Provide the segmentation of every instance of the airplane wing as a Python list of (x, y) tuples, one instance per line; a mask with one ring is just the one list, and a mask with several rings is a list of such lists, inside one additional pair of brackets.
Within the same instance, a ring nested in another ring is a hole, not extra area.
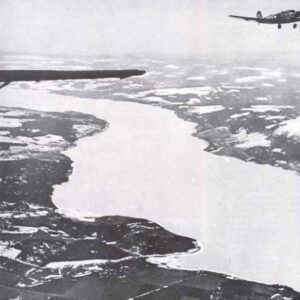
[(245, 17), (244, 16), (229, 15), (229, 17), (234, 18), (243, 19), (241, 20), (250, 21), (254, 21), (258, 22), (258, 23), (262, 21), (262, 18)]
[(134, 76), (139, 76), (145, 74), (145, 71), (141, 70), (128, 69), (126, 70), (97, 70), (77, 71), (73, 70), (69, 71), (55, 70), (0, 70), (0, 82), (4, 82), (0, 87), (2, 88), (12, 82), (17, 81), (35, 81), (37, 82), (47, 80), (67, 80), (74, 79), (72, 80), (89, 79), (93, 79), (116, 78), (122, 79)]

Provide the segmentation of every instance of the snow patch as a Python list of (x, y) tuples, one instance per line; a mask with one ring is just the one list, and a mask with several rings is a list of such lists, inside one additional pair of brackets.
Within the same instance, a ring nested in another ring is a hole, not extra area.
[(243, 70), (258, 71), (265, 71), (269, 70), (267, 68), (255, 67), (239, 66), (241, 67), (235, 67), (232, 69), (239, 70)]
[(256, 97), (255, 100), (258, 101), (264, 101), (262, 102), (266, 101), (269, 101), (273, 98), (270, 96), (266, 96), (268, 97)]
[(8, 243), (0, 243), (0, 257), (5, 257), (11, 259), (15, 259), (21, 252), (21, 250), (11, 247), (8, 246)]
[(188, 102), (185, 103), (189, 105), (200, 104), (201, 102), (201, 100), (197, 98), (190, 98)]
[(252, 76), (242, 77), (235, 79), (235, 82), (240, 83), (252, 83), (264, 80), (267, 80), (276, 78), (280, 78), (282, 74), (281, 72), (277, 71), (265, 71), (260, 75), (256, 76)]
[[(77, 124), (73, 125), (73, 129), (76, 131), (76, 135), (78, 138), (86, 136), (91, 134), (95, 132), (95, 130), (96, 132), (98, 127), (95, 125), (94, 125)], [(63, 140), (62, 142), (64, 142)]]
[(107, 259), (97, 259), (91, 260), (71, 261), (65, 261), (48, 263), (45, 267), (47, 268), (54, 269), (73, 268), (80, 267), (78, 266), (95, 265), (103, 265), (109, 263), (116, 263), (120, 262), (125, 261), (132, 258), (129, 256), (124, 258), (111, 260)]
[(250, 112), (244, 112), (246, 113), (234, 114), (230, 116), (231, 119), (235, 119), (248, 116), (250, 115)]
[(271, 121), (274, 120), (283, 120), (287, 117), (278, 115), (276, 116), (265, 116), (265, 120)]
[(231, 89), (227, 91), (228, 94), (239, 93), (240, 93), (240, 90), (236, 89)]
[(235, 82), (240, 83), (250, 83), (257, 82), (257, 81), (269, 79), (267, 76), (259, 75), (261, 76), (253, 76), (243, 77), (235, 79)]
[(267, 87), (275, 87), (275, 85), (270, 83), (262, 83), (262, 86)]
[(282, 72), (278, 71), (265, 71), (262, 73), (266, 76), (273, 78), (280, 78), (282, 76)]
[(220, 105), (212, 105), (210, 106), (202, 106), (194, 107), (189, 109), (189, 112), (195, 113), (200, 115), (204, 114), (211, 113), (224, 110), (225, 108), (224, 106)]
[(0, 136), (5, 136), (10, 134), (10, 132), (8, 131), (0, 131)]
[(21, 142), (17, 139), (12, 137), (4, 136), (0, 136), (0, 143), (7, 143), (14, 144), (18, 144)]
[(22, 226), (13, 226), (12, 229), (13, 229), (12, 231), (8, 230), (2, 230), (2, 233), (11, 234), (32, 234), (38, 232), (39, 229), (34, 227)]
[(224, 85), (220, 87), (222, 88), (220, 89), (227, 90), (253, 90), (257, 88), (254, 86), (234, 86)]
[(165, 67), (165, 68), (170, 69), (179, 69), (180, 67), (176, 65), (168, 65), (166, 66)]
[(243, 129), (237, 134), (232, 136), (236, 139), (239, 144), (235, 145), (238, 148), (243, 148), (262, 147), (270, 147), (271, 145), (271, 141), (267, 139), (267, 137), (266, 136), (262, 134), (257, 132), (248, 134), (247, 133), (245, 129)]
[(298, 118), (286, 121), (281, 123), (281, 125), (275, 132), (276, 135), (285, 135), (288, 137), (293, 137), (300, 138), (300, 117), (298, 117)]
[(216, 90), (212, 87), (208, 86), (203, 86), (205, 87), (196, 87), (176, 88), (172, 88), (160, 89), (152, 90), (141, 92), (137, 94), (137, 97), (145, 97), (149, 95), (153, 94), (157, 96), (161, 96), (178, 95), (183, 95), (194, 94), (198, 96), (206, 96), (215, 91)]
[(202, 81), (206, 79), (206, 77), (202, 76), (193, 76), (195, 77), (190, 77), (186, 79), (189, 81)]
[(165, 100), (160, 97), (154, 96), (149, 96), (142, 99), (145, 100), (153, 102), (165, 104), (169, 104), (169, 102)]
[(22, 121), (20, 119), (14, 118), (0, 118), (0, 127), (6, 127), (13, 128), (22, 127)]
[(1, 112), (0, 114), (1, 118), (2, 116), (5, 117), (22, 117), (26, 116), (26, 113), (22, 111), (9, 111), (5, 112)]
[(172, 74), (168, 74), (164, 76), (170, 78), (175, 78), (179, 76)]
[(271, 105), (253, 105), (249, 108), (244, 108), (241, 110), (246, 111), (261, 112), (261, 113), (270, 111), (279, 112), (283, 109), (292, 109), (295, 107), (291, 106), (287, 106)]
[(180, 269), (180, 265), (179, 264), (176, 256), (174, 255), (171, 255), (167, 256), (152, 256), (146, 259), (147, 262), (158, 266), (161, 268), (174, 269)]

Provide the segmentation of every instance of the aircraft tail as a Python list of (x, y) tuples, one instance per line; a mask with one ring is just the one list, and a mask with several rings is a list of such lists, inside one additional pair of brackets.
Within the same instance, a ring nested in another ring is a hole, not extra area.
[(261, 18), (263, 18), (262, 12), (260, 11), (258, 11), (256, 15), (256, 17), (260, 19)]

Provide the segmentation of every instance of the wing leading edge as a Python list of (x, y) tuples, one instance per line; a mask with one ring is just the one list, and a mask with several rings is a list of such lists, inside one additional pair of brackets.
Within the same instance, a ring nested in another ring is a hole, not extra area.
[(70, 70), (72, 71), (50, 70), (0, 70), (0, 82), (4, 82), (0, 87), (0, 89), (12, 82), (17, 81), (33, 81), (58, 80), (71, 80), (90, 79), (94, 79), (115, 78), (124, 79), (133, 76), (139, 76), (145, 74), (146, 72), (142, 70), (129, 69), (127, 70), (104, 70), (78, 71)]
[(259, 23), (262, 22), (263, 18), (258, 18), (248, 17), (233, 15), (229, 15), (229, 17), (234, 18), (241, 19), (247, 21), (254, 21)]

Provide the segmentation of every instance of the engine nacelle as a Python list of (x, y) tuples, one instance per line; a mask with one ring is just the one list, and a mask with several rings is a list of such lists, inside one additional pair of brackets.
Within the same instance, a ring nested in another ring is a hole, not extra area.
[(258, 11), (256, 15), (258, 19), (259, 18), (263, 18), (262, 12), (260, 11)]

